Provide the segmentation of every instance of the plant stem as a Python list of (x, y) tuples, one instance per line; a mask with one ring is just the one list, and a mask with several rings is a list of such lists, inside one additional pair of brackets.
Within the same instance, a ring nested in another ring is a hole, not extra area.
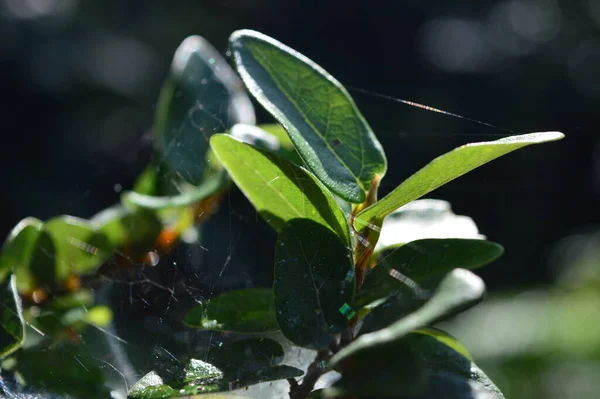
[(294, 380), (293, 384), (290, 380), (290, 399), (305, 399), (313, 389), (316, 382), (323, 373), (323, 368), (320, 362), (329, 360), (331, 354), (329, 350), (322, 350), (317, 353), (316, 358), (309, 366), (301, 384), (299, 384)]

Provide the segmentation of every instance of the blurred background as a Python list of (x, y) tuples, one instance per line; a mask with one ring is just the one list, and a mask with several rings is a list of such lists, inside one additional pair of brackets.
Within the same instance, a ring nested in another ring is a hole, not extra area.
[[(120, 190), (129, 189), (153, 153), (151, 127), (156, 100), (176, 47), (190, 34), (202, 35), (224, 54), (230, 32), (243, 28), (259, 30), (306, 54), (346, 85), (388, 153), (389, 172), (381, 188), (382, 196), (434, 157), (468, 142), (492, 140), (514, 133), (559, 130), (568, 136), (562, 141), (515, 152), (463, 177), (429, 195), (450, 201), (456, 213), (471, 216), (488, 239), (504, 244), (507, 253), (499, 261), (480, 272), (491, 292), (485, 303), (447, 327), (472, 348), (481, 365), (510, 398), (593, 398), (600, 382), (600, 324), (596, 323), (600, 301), (600, 139), (596, 128), (600, 121), (600, 0), (465, 0), (450, 2), (439, 0), (372, 1), (342, 0), (183, 0), (172, 2), (153, 0), (0, 0), (0, 73), (3, 78), (0, 113), (5, 140), (0, 149), (0, 167), (3, 172), (0, 223), (3, 238), (19, 220), (30, 215), (44, 220), (59, 213), (87, 217), (119, 201)], [(230, 258), (240, 271), (227, 286), (258, 286), (270, 284), (273, 235), (238, 192), (233, 192), (206, 236), (205, 247), (217, 258)], [(407, 106), (379, 95), (415, 101), (497, 126), (488, 126)], [(273, 121), (257, 106), (258, 123)], [(184, 267), (195, 268), (192, 259)]]

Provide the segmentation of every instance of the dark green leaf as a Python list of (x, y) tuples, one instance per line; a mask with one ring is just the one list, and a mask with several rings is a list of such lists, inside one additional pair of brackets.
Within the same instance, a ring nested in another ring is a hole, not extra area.
[[(407, 302), (402, 296), (392, 298), (385, 304), (377, 307), (369, 313), (361, 330), (362, 335), (340, 351), (332, 359), (333, 366), (347, 358), (363, 351), (369, 351), (404, 337), (412, 331), (440, 320), (466, 308), (480, 301), (485, 291), (485, 287), (483, 281), (473, 273), (463, 269), (455, 269), (444, 278), (430, 298), (426, 297), (427, 293), (411, 290), (413, 297), (411, 306), (403, 305)], [(418, 307), (420, 298), (425, 303)]]
[(318, 349), (327, 347), (334, 335), (346, 327), (354, 312), (351, 307), (355, 284), (352, 259), (350, 249), (340, 241), (336, 235), (322, 225), (307, 219), (294, 219), (289, 221), (279, 235), (275, 255), (274, 291), (277, 320), (283, 334), (294, 343), (300, 346)]
[(474, 220), (468, 216), (456, 215), (452, 212), (450, 203), (442, 200), (426, 199), (413, 201), (388, 215), (384, 220), (379, 238), (374, 253), (380, 253), (387, 250), (392, 249), (413, 241), (430, 238), (450, 238), (481, 239), (486, 238), (480, 234)]
[(212, 149), (223, 164), (236, 184), (265, 219), (275, 230), (280, 231), (287, 221), (297, 218), (306, 218), (311, 219), (335, 232), (346, 245), (350, 246), (350, 236), (346, 218), (333, 197), (312, 175), (303, 169), (271, 154), (258, 150), (227, 135), (216, 135), (211, 138)]
[(378, 226), (384, 218), (395, 210), (478, 167), (506, 154), (529, 145), (542, 143), (561, 139), (565, 136), (559, 132), (544, 132), (513, 136), (490, 142), (471, 143), (460, 147), (435, 159), (423, 168), (411, 176), (378, 202), (368, 207), (357, 215), (354, 221), (354, 226), (357, 231), (362, 231), (370, 225)]
[(504, 399), (503, 395), (489, 378), (469, 357), (464, 355), (464, 346), (453, 337), (439, 330), (430, 329), (407, 335), (405, 339), (407, 343), (420, 359), (427, 372), (429, 382), (428, 386), (429, 391), (425, 397), (432, 399), (442, 397), (450, 399)]
[(210, 299), (192, 309), (183, 321), (190, 326), (216, 331), (229, 331), (241, 333), (261, 333), (278, 331), (279, 327), (276, 320), (272, 289), (246, 289), (229, 292)]
[(105, 236), (110, 246), (117, 248), (145, 247), (146, 249), (150, 247), (162, 229), (162, 225), (155, 213), (144, 210), (131, 210), (119, 205), (107, 209), (96, 215), (90, 221), (91, 226)]
[(386, 162), (383, 149), (348, 93), (338, 81), (309, 59), (279, 42), (260, 33), (248, 30), (242, 30), (233, 33), (229, 40), (238, 71), (251, 93), (287, 130), (296, 149), (311, 171), (333, 192), (349, 202), (360, 203), (365, 200), (367, 192), (376, 176), (383, 176), (386, 170)]
[(387, 296), (411, 284), (422, 289), (426, 281), (439, 279), (455, 268), (460, 268), (472, 270), (483, 266), (497, 259), (503, 252), (503, 247), (498, 244), (482, 240), (458, 239), (426, 239), (415, 241), (398, 248), (378, 262), (377, 266), (368, 274), (354, 303), (357, 307), (363, 306), (373, 301)]
[(37, 347), (19, 351), (17, 358), (17, 371), (28, 385), (52, 394), (77, 398), (95, 398), (102, 399), (110, 397), (110, 394), (105, 386), (105, 376), (98, 362), (80, 348), (67, 344), (56, 347), (44, 348)]
[(173, 176), (180, 177), (195, 185), (203, 181), (205, 173), (204, 157), (209, 146), (208, 139), (213, 133), (225, 131), (238, 122), (253, 124), (255, 119), (251, 103), (245, 92), (239, 79), (220, 55), (206, 40), (198, 36), (191, 36), (184, 40), (175, 53), (170, 72), (161, 92), (157, 107), (155, 124), (156, 146), (164, 161), (170, 168)]
[(9, 355), (19, 348), (23, 343), (25, 335), (25, 327), (22, 313), (21, 302), (17, 292), (15, 276), (13, 275), (1, 283), (0, 292), (0, 302), (2, 306), (0, 312), (0, 359)]
[(51, 237), (54, 248), (56, 268), (56, 275), (58, 280), (65, 279), (70, 273), (79, 274), (83, 274), (92, 273), (108, 259), (112, 254), (115, 248), (104, 234), (94, 230), (93, 226), (86, 220), (70, 216), (60, 216), (49, 220), (45, 224), (45, 229)]
[(367, 351), (357, 352), (336, 365), (337, 369), (341, 371), (342, 378), (334, 384), (331, 388), (325, 389), (323, 397), (328, 398), (359, 398), (364, 399), (381, 397), (388, 398), (416, 398), (426, 390), (426, 376), (420, 360), (407, 343), (402, 340), (395, 340), (382, 345), (371, 348)]

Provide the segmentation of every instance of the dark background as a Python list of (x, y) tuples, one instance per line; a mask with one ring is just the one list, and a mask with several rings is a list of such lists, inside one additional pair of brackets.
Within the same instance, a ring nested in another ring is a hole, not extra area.
[[(361, 93), (354, 88), (419, 102), (520, 133), (558, 129), (568, 135), (564, 141), (526, 148), (492, 163), (434, 192), (430, 197), (450, 200), (456, 213), (472, 216), (488, 239), (505, 244), (506, 256), (481, 273), (492, 289), (553, 281), (549, 254), (561, 237), (594, 227), (600, 220), (599, 206), (600, 170), (598, 138), (600, 79), (600, 4), (597, 0), (444, 1), (440, 0), (366, 1), (191, 0), (167, 2), (162, 0), (96, 1), (72, 0), (0, 0), (0, 74), (2, 81), (0, 168), (3, 176), (0, 221), (0, 235), (5, 236), (20, 219), (30, 215), (44, 220), (60, 213), (88, 217), (119, 200), (118, 185), (127, 189), (149, 160), (152, 143), (148, 133), (158, 93), (176, 48), (184, 38), (195, 33), (203, 36), (224, 53), (230, 32), (245, 27), (265, 32), (313, 59), (348, 87), (388, 153), (389, 171), (381, 189), (382, 195), (434, 157), (467, 142), (491, 140), (507, 135), (508, 131), (422, 110)], [(274, 235), (253, 234), (253, 224), (231, 239), (210, 241), (212, 251), (227, 251), (234, 239), (239, 244), (234, 255), (248, 259), (268, 260)], [(256, 223), (250, 209), (235, 192), (228, 200), (247, 217), (233, 218), (235, 223)], [(259, 110), (259, 122), (270, 122), (268, 116)]]

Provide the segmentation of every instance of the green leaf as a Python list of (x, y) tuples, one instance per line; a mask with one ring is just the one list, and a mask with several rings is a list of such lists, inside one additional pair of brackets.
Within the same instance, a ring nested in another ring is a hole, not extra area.
[(367, 276), (355, 301), (355, 305), (360, 307), (378, 299), (392, 294), (409, 285), (413, 285), (422, 289), (427, 280), (437, 280), (456, 268), (473, 270), (492, 262), (503, 254), (503, 247), (498, 244), (482, 240), (470, 239), (425, 239), (414, 241), (399, 248), (380, 260), (377, 265)]
[(354, 293), (355, 283), (351, 251), (330, 230), (315, 222), (307, 219), (294, 219), (289, 221), (279, 235), (275, 255), (275, 267), (273, 288), (277, 320), (283, 334), (291, 341), (300, 346), (317, 349), (326, 348), (333, 338), (334, 334), (338, 333), (347, 326), (354, 313), (351, 306)]
[(70, 273), (81, 274), (92, 273), (108, 259), (113, 253), (114, 247), (105, 235), (95, 230), (91, 224), (86, 220), (77, 218), (72, 216), (60, 216), (49, 220), (45, 224), (45, 229), (49, 234), (51, 238), (55, 249), (56, 275), (58, 280), (65, 279)]
[(277, 365), (282, 359), (284, 354), (280, 344), (270, 339), (250, 339), (235, 342), (209, 351), (207, 362), (195, 359), (191, 359), (177, 378), (168, 380), (155, 371), (150, 372), (134, 385), (129, 393), (128, 398), (133, 399), (163, 399), (216, 392), (228, 391), (263, 382), (302, 376), (302, 371), (289, 366)]
[(184, 40), (175, 53), (170, 72), (159, 97), (155, 121), (155, 142), (162, 159), (169, 167), (172, 174), (196, 185), (203, 182), (205, 171), (204, 157), (209, 146), (208, 141), (209, 137), (216, 132), (226, 131), (229, 127), (239, 122), (254, 124), (255, 118), (252, 105), (235, 73), (217, 51), (201, 36), (190, 36)]
[(90, 221), (92, 228), (105, 236), (110, 246), (116, 248), (144, 247), (147, 249), (155, 240), (162, 229), (162, 224), (155, 213), (145, 210), (133, 210), (117, 205), (103, 211), (94, 216)]
[(0, 359), (9, 355), (18, 349), (23, 343), (25, 335), (25, 327), (22, 312), (21, 302), (17, 292), (15, 275), (13, 275), (2, 283), (0, 294), (0, 302), (2, 305), (0, 312)]
[(405, 338), (407, 343), (420, 359), (428, 374), (429, 379), (427, 398), (437, 398), (442, 397), (452, 399), (505, 399), (500, 391), (484, 372), (475, 364), (470, 357), (462, 353), (466, 350), (462, 344), (453, 337), (440, 330), (427, 329), (411, 334)]
[(376, 254), (416, 240), (431, 238), (450, 238), (483, 239), (473, 219), (467, 216), (455, 215), (452, 211), (450, 203), (442, 200), (427, 199), (413, 201), (393, 212), (384, 219), (379, 238), (375, 250)]
[[(377, 307), (367, 315), (361, 333), (366, 332), (336, 354), (331, 361), (333, 366), (347, 358), (363, 351), (368, 351), (402, 338), (414, 330), (433, 323), (471, 306), (480, 301), (485, 291), (485, 287), (483, 281), (473, 273), (463, 269), (455, 269), (442, 280), (431, 298), (427, 299), (425, 303), (414, 312), (410, 308), (406, 308), (402, 296), (393, 298), (383, 305)], [(414, 305), (418, 305), (418, 300), (423, 294), (413, 291), (415, 295), (412, 300)]]
[(479, 367), (474, 364), (463, 345), (453, 337), (439, 330), (427, 328), (419, 330), (404, 337), (396, 339), (378, 347), (353, 355), (337, 366), (343, 369), (342, 377), (334, 386), (325, 390), (325, 398), (352, 397), (360, 398), (387, 397), (408, 397), (422, 399), (448, 398), (453, 399), (481, 399), (488, 398), (503, 399), (504, 397), (498, 389)]
[(273, 293), (272, 289), (244, 289), (226, 293), (210, 299), (195, 307), (186, 315), (184, 322), (191, 326), (213, 331), (228, 331), (240, 333), (262, 333), (278, 331), (279, 327), (276, 320)]
[(281, 231), (287, 221), (297, 218), (308, 218), (330, 229), (338, 235), (345, 245), (350, 245), (350, 235), (346, 218), (332, 195), (308, 172), (301, 168), (273, 155), (254, 148), (226, 135), (216, 135), (211, 138), (212, 149), (223, 164), (236, 184), (267, 222), (277, 231)]
[(100, 364), (78, 346), (70, 344), (59, 344), (58, 346), (48, 347), (35, 347), (20, 351), (17, 356), (17, 371), (27, 385), (61, 397), (65, 396), (79, 398), (103, 399), (110, 397), (110, 393), (104, 385), (106, 378)]
[(365, 209), (357, 215), (354, 221), (354, 226), (357, 231), (362, 231), (370, 225), (379, 225), (384, 218), (395, 210), (476, 168), (506, 154), (529, 145), (558, 140), (565, 136), (559, 132), (543, 132), (508, 137), (490, 142), (471, 143), (457, 148), (435, 159), (410, 177), (379, 201)]
[(224, 188), (228, 185), (229, 181), (224, 174), (217, 177), (207, 179), (200, 185), (178, 195), (166, 196), (154, 196), (142, 194), (132, 191), (124, 192), (121, 199), (124, 204), (135, 207), (152, 210), (157, 210), (186, 207), (193, 205), (204, 199), (208, 198)]
[(312, 61), (294, 50), (267, 36), (250, 30), (241, 30), (233, 33), (230, 38), (230, 45), (238, 72), (251, 93), (287, 130), (296, 149), (309, 168), (324, 185), (343, 199), (353, 203), (360, 203), (364, 201), (374, 179), (384, 175), (387, 167), (383, 149), (349, 94), (339, 82)]
[(40, 233), (43, 229), (43, 222), (37, 219), (31, 217), (22, 220), (12, 229), (5, 241), (0, 252), (0, 281), (3, 281), (10, 274), (12, 270), (23, 269), (29, 269), (31, 258), (37, 243)]
[(256, 126), (244, 124), (235, 124), (231, 130), (231, 135), (241, 141), (261, 149), (275, 154), (299, 166), (305, 165), (295, 149), (285, 129), (280, 124), (269, 124)]

